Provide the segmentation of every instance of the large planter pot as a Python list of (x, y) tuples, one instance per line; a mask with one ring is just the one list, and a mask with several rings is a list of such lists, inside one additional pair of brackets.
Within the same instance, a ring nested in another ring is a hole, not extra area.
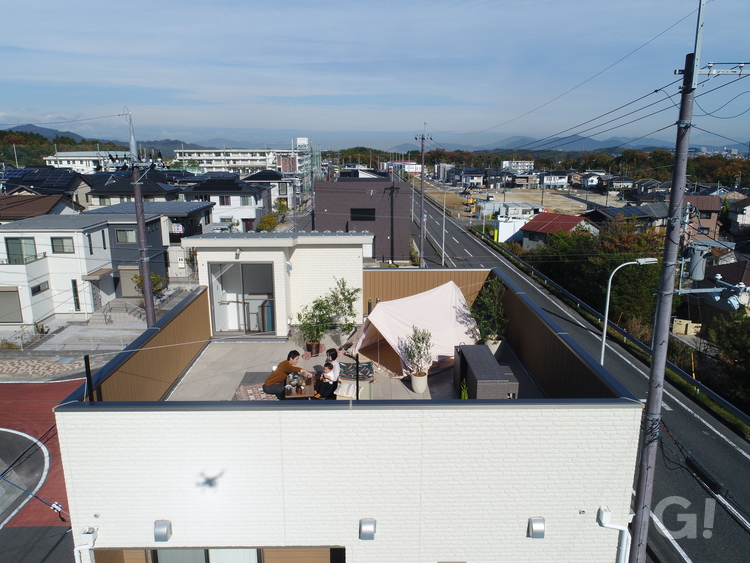
[(501, 357), (504, 350), (503, 344), (504, 340), (486, 340), (485, 343), (490, 350), (494, 357), (499, 360)]
[(427, 389), (427, 381), (428, 377), (426, 373), (411, 373), (411, 383), (413, 392), (419, 394), (423, 394)]
[(310, 352), (311, 356), (316, 356), (320, 355), (324, 347), (322, 342), (318, 341), (313, 342), (309, 341), (306, 341), (306, 351)]

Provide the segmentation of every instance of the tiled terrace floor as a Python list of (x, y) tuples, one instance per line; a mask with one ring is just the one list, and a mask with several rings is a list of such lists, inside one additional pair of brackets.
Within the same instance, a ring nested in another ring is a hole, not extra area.
[[(168, 399), (172, 401), (230, 401), (234, 399), (237, 387), (241, 384), (262, 383), (275, 365), (286, 358), (288, 352), (293, 349), (302, 350), (292, 341), (284, 342), (252, 341), (225, 341), (211, 342), (175, 387)], [(412, 392), (408, 377), (403, 379), (394, 378), (385, 371), (378, 369), (376, 363), (375, 378), (372, 391), (373, 399), (422, 400), (456, 398), (452, 386), (453, 368), (429, 376), (427, 391), (421, 395)], [(501, 363), (510, 365), (520, 384), (520, 398), (537, 398), (541, 396), (511, 351), (507, 350)], [(322, 355), (308, 360), (301, 359), (298, 365), (309, 371), (321, 370), (326, 357)], [(257, 381), (244, 379), (246, 372), (257, 373)], [(338, 357), (341, 362), (354, 362), (350, 357)], [(378, 358), (368, 358), (360, 354), (360, 362)], [(327, 347), (334, 347), (333, 342), (328, 342)]]

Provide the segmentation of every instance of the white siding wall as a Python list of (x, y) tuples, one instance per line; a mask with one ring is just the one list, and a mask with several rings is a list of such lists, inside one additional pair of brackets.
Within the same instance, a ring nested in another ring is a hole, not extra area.
[[(25, 265), (0, 264), (0, 275), (3, 285), (18, 285), (24, 323), (28, 324), (41, 321), (53, 315), (69, 320), (85, 320), (94, 310), (91, 282), (82, 280), (82, 276), (101, 268), (111, 267), (110, 249), (112, 244), (107, 233), (107, 249), (103, 248), (100, 228), (91, 232), (94, 254), (90, 253), (87, 235), (80, 231), (6, 231), (0, 237), (3, 258), (7, 258), (4, 239), (8, 237), (34, 238), (37, 254), (47, 253), (45, 257)], [(73, 238), (74, 254), (53, 253), (51, 239), (56, 237)], [(72, 278), (78, 281), (78, 290), (81, 310), (75, 313), (71, 282)], [(34, 296), (31, 295), (30, 288), (46, 281), (49, 285), (49, 289)], [(102, 304), (107, 302), (108, 296), (102, 294)]]
[[(614, 523), (625, 524), (629, 510), (641, 411), (640, 404), (592, 405), (531, 405), (515, 402), (506, 406), (407, 406), (395, 409), (314, 407), (290, 409), (268, 404), (259, 409), (149, 410), (90, 412), (56, 412), (73, 531), (98, 525), (97, 548), (305, 546), (345, 546), (347, 561), (381, 563), (385, 561), (421, 562), (450, 561), (488, 562), (614, 561), (619, 533), (596, 524), (597, 508), (608, 506)], [(172, 521), (173, 534), (168, 543), (155, 544), (152, 527), (158, 518)], [(374, 542), (358, 540), (359, 519), (376, 518), (377, 530)], [(546, 518), (545, 539), (526, 538), (528, 517)], [(205, 479), (216, 477), (215, 486), (205, 486)]]
[[(362, 288), (363, 283), (362, 256), (362, 246), (351, 245), (345, 246), (299, 246), (293, 249), (290, 260), (293, 266), (291, 274), (290, 295), (290, 311), (293, 317), (293, 324), (297, 324), (297, 313), (304, 305), (309, 304), (312, 300), (325, 294), (335, 287), (337, 279), (345, 279), (349, 288)], [(355, 307), (355, 311), (362, 311), (361, 293)], [(361, 315), (355, 320), (360, 325), (362, 321)]]

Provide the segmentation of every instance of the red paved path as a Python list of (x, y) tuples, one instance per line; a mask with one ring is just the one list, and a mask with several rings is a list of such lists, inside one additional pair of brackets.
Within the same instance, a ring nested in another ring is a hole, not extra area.
[[(38, 439), (56, 423), (52, 409), (74, 390), (82, 384), (83, 380), (68, 381), (40, 383), (12, 383), (0, 384), (0, 427), (23, 432)], [(46, 480), (36, 495), (50, 502), (59, 502), (66, 511), (68, 507), (56, 427), (47, 433), (48, 439), (44, 442), (49, 451), (50, 459), (50, 468)], [(49, 506), (33, 497), (6, 526), (67, 526)]]

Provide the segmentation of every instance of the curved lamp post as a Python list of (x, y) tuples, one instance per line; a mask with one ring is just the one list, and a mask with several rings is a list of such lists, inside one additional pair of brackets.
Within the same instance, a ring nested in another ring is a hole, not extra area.
[(606, 345), (606, 339), (608, 323), (608, 319), (611, 287), (612, 280), (616, 272), (623, 267), (630, 265), (640, 265), (653, 264), (658, 262), (658, 258), (639, 258), (634, 261), (626, 262), (618, 266), (614, 269), (609, 277), (607, 286), (605, 304), (604, 320), (602, 332), (602, 339), (600, 355), (600, 364), (603, 365)]

